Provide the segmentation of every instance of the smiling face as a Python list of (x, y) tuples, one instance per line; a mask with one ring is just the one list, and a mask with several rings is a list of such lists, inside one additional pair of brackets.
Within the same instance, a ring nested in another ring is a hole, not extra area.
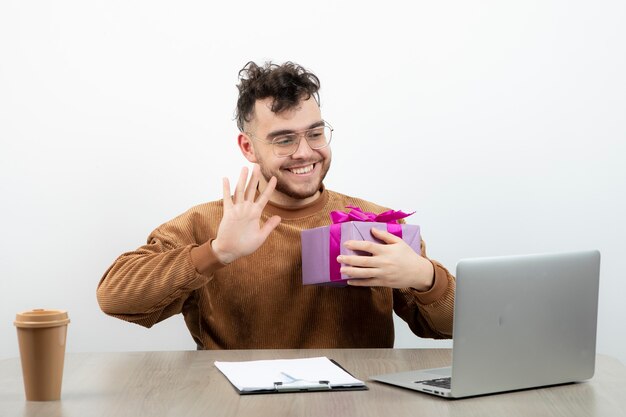
[(241, 132), (238, 139), (240, 148), (248, 161), (259, 164), (263, 178), (260, 185), (261, 191), (273, 175), (277, 178), (277, 187), (270, 201), (281, 205), (295, 207), (307, 204), (319, 197), (319, 188), (331, 164), (331, 152), (330, 147), (314, 150), (310, 148), (306, 140), (301, 136), (299, 147), (294, 154), (282, 158), (275, 155), (272, 149), (273, 145), (263, 142), (273, 138), (278, 133), (283, 133), (299, 132), (323, 124), (320, 108), (314, 98), (301, 101), (296, 107), (279, 113), (271, 112), (272, 98), (256, 100), (253, 119), (245, 127), (246, 133)]

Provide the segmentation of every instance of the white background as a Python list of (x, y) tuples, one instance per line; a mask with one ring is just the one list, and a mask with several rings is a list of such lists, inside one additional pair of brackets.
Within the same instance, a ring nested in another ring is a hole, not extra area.
[[(1, 1), (0, 8), (0, 357), (18, 356), (13, 320), (16, 312), (39, 307), (68, 309), (71, 319), (67, 351), (167, 350), (196, 348), (179, 315), (149, 330), (105, 316), (96, 304), (95, 289), (102, 274), (120, 253), (141, 246), (153, 228), (196, 204), (221, 198), (221, 177), (235, 178), (245, 161), (236, 147), (235, 109), (237, 72), (248, 60), (294, 60), (320, 76), (323, 116), (334, 125), (333, 164), (326, 182), (328, 188), (415, 213), (409, 222), (421, 225), (429, 255), (453, 269), (460, 258), (598, 248), (603, 253), (597, 351), (626, 360), (624, 257), (626, 168), (626, 4), (622, 1), (413, 1), (357, 2), (319, 1), (304, 3), (289, 1), (188, 2), (122, 1)], [(402, 325), (397, 328), (397, 347), (441, 345), (416, 338)]]

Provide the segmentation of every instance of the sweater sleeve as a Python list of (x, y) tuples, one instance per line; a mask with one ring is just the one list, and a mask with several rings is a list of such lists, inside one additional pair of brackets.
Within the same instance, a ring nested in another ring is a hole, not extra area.
[[(452, 329), (454, 302), (456, 282), (454, 277), (444, 266), (437, 262), (429, 259), (434, 268), (434, 281), (432, 286), (428, 291), (420, 292), (411, 288), (396, 289), (393, 294), (394, 310), (399, 317), (406, 321), (413, 332), (420, 337), (443, 339), (452, 337)], [(426, 257), (425, 245), (423, 240), (421, 244), (422, 256)]]
[(109, 315), (150, 328), (156, 323), (181, 312), (185, 301), (193, 291), (203, 286), (211, 280), (214, 272), (224, 266), (218, 260), (214, 253), (208, 254), (212, 257), (211, 266), (205, 274), (198, 273), (192, 262), (190, 252), (197, 244), (183, 242), (160, 228), (149, 236), (147, 244), (133, 251), (122, 254), (108, 269), (100, 281), (97, 290), (97, 298), (102, 311)]

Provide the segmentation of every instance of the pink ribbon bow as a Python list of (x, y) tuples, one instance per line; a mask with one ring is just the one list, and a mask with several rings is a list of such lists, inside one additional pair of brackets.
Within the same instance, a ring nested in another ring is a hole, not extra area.
[(397, 220), (408, 217), (416, 212), (409, 213), (405, 213), (401, 211), (389, 210), (379, 214), (368, 212), (363, 212), (359, 207), (349, 205), (345, 207), (351, 209), (348, 213), (341, 211), (331, 211), (330, 216), (333, 223), (334, 224), (352, 221), (377, 222), (397, 224)]
[(341, 223), (353, 221), (374, 222), (387, 223), (387, 231), (402, 239), (402, 230), (401, 225), (396, 221), (407, 217), (415, 213), (405, 213), (401, 211), (390, 210), (379, 214), (368, 212), (363, 212), (360, 208), (353, 206), (345, 206), (351, 210), (347, 213), (340, 211), (331, 211), (330, 216), (333, 224), (330, 226), (329, 245), (329, 269), (331, 281), (341, 281), (340, 264), (337, 260), (341, 249)]

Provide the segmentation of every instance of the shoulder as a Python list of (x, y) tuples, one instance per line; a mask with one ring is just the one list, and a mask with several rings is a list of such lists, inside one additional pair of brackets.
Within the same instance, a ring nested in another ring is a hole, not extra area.
[(177, 243), (177, 245), (181, 244), (202, 243), (207, 239), (205, 234), (212, 234), (216, 230), (223, 215), (223, 209), (222, 200), (199, 204), (193, 207), (160, 225), (152, 232), (151, 237), (160, 237)]
[(194, 223), (202, 218), (210, 218), (216, 216), (222, 217), (223, 211), (223, 203), (221, 199), (216, 201), (208, 202), (196, 205), (165, 223)]

